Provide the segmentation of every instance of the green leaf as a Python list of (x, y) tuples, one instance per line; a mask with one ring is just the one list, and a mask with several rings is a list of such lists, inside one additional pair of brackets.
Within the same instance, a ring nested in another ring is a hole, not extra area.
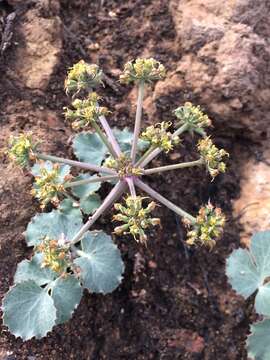
[(55, 324), (56, 318), (56, 309), (52, 299), (44, 289), (39, 286), (33, 281), (28, 281), (17, 284), (11, 288), (5, 296), (3, 300), (2, 308), (3, 310), (3, 322), (16, 337), (20, 337), (24, 340), (28, 340), (33, 337), (40, 338), (46, 335), (52, 329)]
[(75, 202), (68, 198), (64, 199), (64, 201), (63, 199), (58, 208), (59, 211), (64, 214), (69, 215), (76, 217), (81, 217), (82, 215), (79, 207), (78, 204), (74, 203)]
[(52, 239), (58, 239), (63, 233), (67, 240), (71, 240), (79, 230), (82, 226), (82, 220), (81, 215), (77, 214), (75, 217), (73, 213), (65, 214), (58, 210), (53, 210), (52, 212), (39, 214), (34, 217), (28, 225), (25, 233), (26, 239), (28, 246), (36, 246), (47, 236)]
[[(96, 183), (91, 183), (78, 186), (75, 186), (71, 188), (74, 195), (80, 198), (85, 198), (97, 191), (100, 188), (101, 184), (100, 182), (94, 182)], [(75, 179), (74, 180), (74, 181), (83, 180), (87, 179), (96, 178), (96, 176), (90, 176), (87, 174), (81, 174)]]
[(96, 165), (100, 165), (104, 159), (107, 152), (107, 148), (100, 139), (98, 135), (95, 133), (84, 132), (86, 133), (81, 133), (77, 135), (74, 139), (73, 144), (73, 151), (77, 158), (81, 161), (90, 163)]
[[(46, 162), (35, 163), (35, 164), (31, 169), (31, 171), (32, 175), (37, 176), (42, 176), (41, 170), (44, 169), (45, 169), (49, 172), (53, 170), (54, 164), (53, 162), (49, 161), (44, 161)], [(59, 168), (57, 180), (56, 182), (59, 183), (63, 183), (65, 179), (66, 176), (70, 174), (70, 169), (72, 168), (68, 165), (64, 164), (59, 164)]]
[(83, 198), (80, 203), (80, 206), (82, 210), (85, 214), (92, 214), (101, 204), (102, 203), (99, 195), (97, 194), (93, 194), (85, 198)]
[[(129, 131), (130, 130), (126, 127), (122, 130), (115, 128), (114, 127), (113, 132), (117, 140), (122, 151), (123, 152), (128, 153), (132, 150), (131, 149), (133, 138), (133, 133)], [(139, 139), (138, 144), (138, 150), (140, 151), (144, 151), (149, 147), (149, 143), (146, 141)]]
[(250, 250), (239, 249), (234, 251), (227, 260), (226, 273), (233, 288), (236, 291), (245, 298), (249, 297), (253, 293), (258, 290), (255, 300), (255, 309), (259, 314), (270, 315), (270, 291), (268, 279), (270, 275), (270, 231), (266, 231), (264, 232), (260, 232), (254, 235), (251, 240)]
[(124, 265), (121, 258), (120, 252), (116, 245), (112, 241), (111, 237), (106, 234), (102, 231), (93, 231), (87, 233), (82, 240), (81, 243), (82, 250), (77, 253), (81, 256), (73, 261), (80, 267), (84, 287), (88, 288), (90, 292), (103, 293), (108, 293), (113, 291), (121, 282), (124, 269)]
[(50, 282), (55, 279), (56, 275), (53, 271), (47, 268), (41, 268), (42, 256), (43, 258), (42, 254), (35, 254), (32, 258), (31, 260), (24, 260), (18, 264), (14, 279), (14, 282), (17, 283), (23, 282), (25, 281), (32, 280), (37, 284), (41, 286), (44, 285), (48, 284)]
[(54, 301), (54, 304), (57, 310), (57, 324), (63, 323), (71, 318), (74, 310), (75, 310), (80, 302), (82, 295), (82, 288), (78, 279), (76, 279), (73, 275), (69, 275), (65, 278), (61, 277), (55, 280), (51, 287), (52, 290), (51, 295)]
[(248, 337), (247, 342), (248, 354), (249, 358), (256, 360), (270, 360), (270, 319), (266, 319), (261, 322), (258, 322), (253, 325), (251, 325), (251, 335)]

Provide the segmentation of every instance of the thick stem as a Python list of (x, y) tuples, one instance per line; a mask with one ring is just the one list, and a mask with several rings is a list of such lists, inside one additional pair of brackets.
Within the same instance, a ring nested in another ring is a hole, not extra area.
[(71, 244), (74, 244), (78, 242), (84, 234), (107, 209), (122, 195), (125, 190), (126, 185), (124, 181), (119, 181), (114, 187), (104, 200), (100, 207), (98, 208), (92, 216), (90, 216), (88, 220), (74, 237), (71, 241)]
[(141, 128), (142, 112), (143, 103), (144, 89), (144, 81), (139, 82), (138, 92), (137, 107), (136, 112), (135, 125), (134, 130), (132, 147), (131, 152), (131, 158), (132, 164), (134, 164), (136, 160), (137, 148), (138, 140)]
[(198, 160), (190, 162), (185, 162), (177, 164), (163, 166), (144, 170), (143, 173), (144, 175), (148, 175), (161, 172), (178, 169), (191, 167), (203, 165), (204, 163), (203, 159), (198, 159)]
[(102, 141), (105, 145), (110, 153), (114, 158), (116, 158), (118, 157), (116, 152), (109, 141), (108, 140), (96, 122), (93, 122), (92, 125), (96, 131), (97, 133), (100, 137)]
[(100, 116), (99, 119), (102, 126), (111, 144), (114, 151), (118, 157), (122, 154), (120, 147), (113, 133), (113, 132), (106, 119), (104, 116)]
[(92, 171), (97, 172), (105, 173), (114, 175), (118, 174), (115, 171), (106, 167), (102, 167), (95, 165), (78, 161), (62, 158), (55, 156), (37, 153), (35, 153), (35, 155), (38, 159), (47, 160), (54, 162), (67, 164), (71, 166), (73, 166)]
[(67, 188), (84, 185), (87, 184), (99, 182), (103, 182), (117, 179), (119, 177), (116, 175), (107, 175), (109, 176), (94, 177), (87, 179), (80, 180), (71, 182), (64, 184), (64, 187)]
[(134, 184), (134, 180), (130, 177), (126, 177), (125, 180), (127, 182), (131, 196), (135, 198), (136, 198), (136, 192)]
[[(154, 147), (151, 153), (149, 150), (151, 149), (151, 148), (146, 152), (149, 152), (146, 157), (144, 154), (143, 156), (138, 162), (136, 165), (139, 163), (140, 167), (144, 167), (157, 156), (162, 152), (162, 149)], [(188, 129), (188, 125), (186, 124), (183, 125), (173, 133), (173, 137), (174, 137), (178, 136), (184, 132)]]
[(142, 190), (150, 195), (150, 196), (158, 201), (180, 216), (185, 218), (189, 220), (193, 223), (197, 220), (191, 215), (179, 207), (168, 200), (139, 179), (135, 179), (135, 185), (139, 187)]

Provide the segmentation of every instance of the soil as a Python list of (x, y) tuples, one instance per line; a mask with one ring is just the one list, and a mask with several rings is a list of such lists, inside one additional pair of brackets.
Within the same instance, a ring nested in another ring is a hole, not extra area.
[[(228, 172), (212, 182), (205, 172), (196, 169), (175, 171), (147, 179), (148, 183), (164, 195), (192, 213), (196, 213), (201, 204), (209, 199), (226, 212), (227, 222), (224, 235), (212, 252), (201, 248), (189, 249), (185, 247), (185, 229), (173, 213), (161, 206), (157, 211), (162, 220), (162, 227), (151, 233), (147, 247), (140, 246), (130, 238), (115, 238), (123, 256), (126, 267), (124, 280), (119, 288), (111, 294), (104, 296), (85, 293), (82, 301), (71, 320), (65, 325), (58, 326), (45, 338), (24, 343), (10, 334), (5, 327), (1, 327), (0, 346), (0, 359), (54, 360), (67, 359), (89, 360), (152, 359), (173, 360), (177, 359), (234, 360), (247, 359), (245, 341), (253, 315), (250, 304), (246, 303), (231, 290), (225, 275), (225, 259), (239, 244), (239, 222), (232, 214), (232, 201), (238, 197), (242, 163), (251, 155), (261, 150), (257, 145), (251, 144), (244, 134), (229, 132), (220, 124), (210, 131), (217, 144), (231, 153)], [(50, 11), (58, 13), (62, 23), (61, 30), (58, 35), (61, 39), (60, 56), (47, 85), (38, 89), (25, 84), (13, 71), (21, 60), (14, 55), (18, 46), (25, 46), (23, 36), (18, 29), (27, 12), (40, 6), (37, 2), (29, 2), (17, 7), (12, 42), (2, 55), (0, 66), (2, 76), (0, 88), (1, 126), (0, 142), (2, 148), (9, 134), (21, 130), (32, 130), (35, 136), (43, 140), (42, 149), (55, 154), (67, 156), (71, 154), (69, 145), (72, 132), (63, 121), (62, 108), (69, 102), (63, 90), (63, 83), (67, 68), (80, 59), (100, 63), (108, 77), (102, 92), (106, 103), (113, 112), (109, 121), (120, 128), (133, 125), (134, 109), (130, 102), (132, 88), (122, 87), (117, 81), (118, 72), (126, 61), (141, 55), (153, 55), (171, 70), (181, 59), (181, 53), (172, 46), (176, 35), (173, 21), (166, 0), (143, 0), (113, 1), (61, 0), (59, 9), (56, 0)], [(1, 299), (12, 283), (17, 263), (31, 254), (24, 241), (22, 233), (35, 212), (39, 211), (38, 204), (30, 197), (31, 177), (10, 166), (2, 154), (0, 182), (0, 222), (1, 226), (0, 243), (0, 293)], [(156, 105), (160, 119), (167, 117), (179, 102), (179, 93)], [(177, 154), (183, 160), (193, 159), (195, 140), (187, 136)], [(13, 12), (16, 1), (0, 1), (0, 16), (4, 17)], [(109, 214), (98, 222), (97, 226), (112, 231)], [(163, 156), (154, 161), (154, 166), (162, 163)], [(167, 160), (173, 163), (173, 155), (167, 155)]]

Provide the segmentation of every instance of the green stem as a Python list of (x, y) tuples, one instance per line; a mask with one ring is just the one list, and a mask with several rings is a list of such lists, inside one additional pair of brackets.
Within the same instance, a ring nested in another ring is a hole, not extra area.
[(92, 216), (90, 216), (88, 220), (74, 237), (71, 241), (71, 245), (76, 243), (80, 241), (81, 238), (84, 234), (107, 209), (122, 195), (125, 190), (126, 186), (125, 182), (121, 181), (119, 181), (107, 196), (101, 205), (95, 212)]
[(134, 164), (136, 160), (137, 148), (138, 140), (141, 128), (142, 112), (143, 103), (144, 89), (144, 85), (145, 85), (144, 81), (139, 82), (138, 92), (137, 107), (136, 112), (135, 125), (134, 130), (132, 147), (131, 152), (131, 158), (132, 164)]
[(101, 129), (96, 122), (93, 122), (92, 125), (103, 142), (106, 146), (111, 155), (115, 158), (117, 158), (118, 157), (116, 153), (110, 143)]
[(204, 163), (203, 159), (198, 159), (198, 160), (190, 162), (185, 162), (177, 164), (163, 166), (144, 170), (143, 173), (144, 175), (148, 175), (161, 172), (178, 169), (190, 167), (199, 166), (204, 164)]
[(155, 199), (173, 211), (180, 216), (185, 218), (189, 220), (193, 223), (195, 223), (197, 219), (179, 207), (168, 200), (160, 194), (154, 190), (146, 184), (137, 178), (136, 180), (135, 178), (135, 185), (136, 185), (142, 190), (147, 193), (154, 199)]
[(94, 177), (87, 179), (80, 180), (71, 182), (64, 184), (64, 187), (67, 188), (84, 185), (87, 184), (99, 182), (103, 182), (117, 179), (119, 177), (116, 175), (107, 175), (109, 176)]
[(63, 158), (55, 156), (37, 153), (35, 153), (35, 155), (38, 159), (47, 160), (54, 162), (68, 164), (68, 165), (73, 166), (92, 171), (97, 172), (105, 173), (115, 175), (117, 175), (116, 172), (106, 167), (102, 167), (95, 165), (78, 161)]

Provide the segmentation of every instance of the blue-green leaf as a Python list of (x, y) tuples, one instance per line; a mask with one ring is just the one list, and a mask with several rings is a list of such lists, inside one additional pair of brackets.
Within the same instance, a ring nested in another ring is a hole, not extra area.
[(76, 217), (80, 217), (82, 216), (78, 203), (76, 203), (70, 199), (69, 198), (65, 198), (67, 199), (62, 200), (58, 208), (59, 211), (64, 214), (69, 215)]
[[(95, 182), (93, 183), (85, 184), (77, 186), (75, 186), (71, 188), (74, 195), (80, 198), (85, 198), (97, 191), (98, 191), (101, 185), (101, 183), (99, 182)], [(96, 176), (90, 176), (87, 174), (81, 174), (75, 179), (74, 180), (76, 181), (94, 178), (96, 178)]]
[(255, 301), (255, 307), (257, 312), (264, 315), (270, 315), (270, 295), (268, 279), (270, 275), (270, 231), (263, 232), (260, 232), (254, 235), (251, 240), (250, 250), (239, 249), (234, 251), (227, 260), (226, 273), (233, 288), (235, 290), (246, 299), (257, 290), (258, 290)]
[(71, 240), (79, 230), (82, 225), (82, 218), (79, 214), (75, 217), (73, 213), (69, 214), (65, 214), (58, 210), (53, 210), (52, 212), (39, 214), (34, 217), (28, 225), (25, 233), (26, 239), (28, 246), (36, 246), (47, 236), (52, 239), (58, 239), (63, 233), (67, 240)]
[(32, 258), (31, 260), (24, 260), (18, 264), (14, 279), (14, 282), (17, 283), (23, 282), (25, 281), (32, 280), (37, 284), (41, 286), (44, 285), (48, 284), (50, 282), (55, 279), (56, 275), (53, 271), (48, 268), (42, 268), (41, 265), (43, 255), (41, 254), (35, 254)]
[[(53, 170), (54, 165), (55, 164), (50, 161), (44, 161), (46, 162), (35, 163), (35, 164), (31, 169), (31, 171), (32, 175), (37, 176), (42, 176), (42, 174), (41, 170), (44, 169), (48, 171), (49, 172)], [(63, 183), (65, 179), (66, 176), (70, 174), (70, 166), (65, 164), (59, 164), (58, 178), (54, 181), (57, 183)]]
[(80, 202), (80, 206), (82, 210), (85, 214), (92, 214), (101, 204), (102, 203), (99, 195), (97, 194), (93, 194), (85, 198), (83, 198)]
[[(114, 127), (113, 132), (117, 140), (122, 151), (123, 152), (125, 153), (129, 153), (131, 150), (132, 143), (133, 139), (133, 133), (129, 131), (130, 130), (126, 127), (122, 130), (115, 128)], [(138, 150), (140, 151), (144, 151), (149, 147), (149, 143), (146, 141), (139, 139), (138, 144)]]
[(251, 326), (251, 334), (248, 338), (247, 341), (248, 355), (250, 359), (259, 360), (270, 360), (270, 319), (266, 319), (261, 322), (256, 323), (252, 325)]
[(77, 135), (74, 139), (73, 144), (73, 151), (77, 158), (81, 161), (90, 163), (96, 165), (100, 165), (104, 159), (107, 152), (107, 148), (100, 139), (96, 133), (92, 133), (84, 132), (86, 133), (81, 133)]
[(124, 269), (124, 265), (121, 258), (120, 252), (117, 247), (112, 241), (111, 237), (106, 234), (102, 231), (93, 231), (87, 233), (81, 241), (81, 246), (82, 250), (78, 252), (80, 256), (73, 261), (81, 268), (81, 275), (84, 287), (88, 288), (90, 292), (103, 293), (108, 293), (113, 291), (121, 282)]
[(82, 295), (82, 288), (78, 279), (76, 279), (73, 275), (69, 275), (66, 277), (60, 277), (54, 281), (51, 287), (51, 295), (54, 301), (54, 304), (57, 310), (57, 324), (63, 323), (71, 318), (74, 310), (75, 310), (80, 302)]
[(37, 285), (35, 282), (30, 280), (25, 282), (19, 283), (12, 287), (4, 297), (2, 306), (3, 312), (3, 322), (16, 337), (20, 337), (24, 340), (28, 340), (33, 337), (40, 338), (46, 335), (52, 329), (55, 324), (56, 318), (56, 309), (52, 299), (49, 295), (46, 290)]

